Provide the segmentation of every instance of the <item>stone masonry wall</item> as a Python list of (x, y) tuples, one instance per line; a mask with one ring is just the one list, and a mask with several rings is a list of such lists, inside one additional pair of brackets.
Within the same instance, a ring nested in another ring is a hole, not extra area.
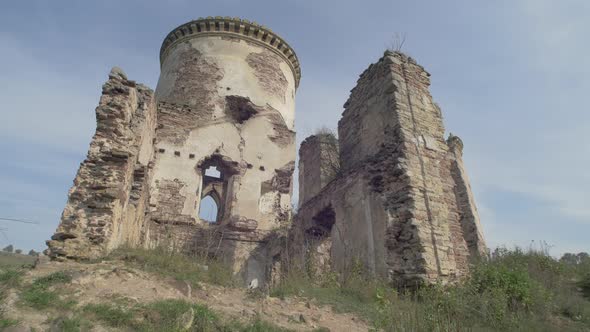
[(139, 244), (141, 240), (143, 221), (148, 195), (149, 176), (153, 149), (152, 145), (155, 129), (156, 117), (153, 93), (149, 88), (128, 79), (120, 69), (114, 67), (109, 75), (109, 79), (103, 86), (102, 96), (96, 110), (97, 128), (89, 149), (87, 157), (81, 164), (69, 194), (67, 204), (63, 212), (61, 222), (51, 240), (47, 242), (49, 255), (54, 258), (67, 258), (86, 259), (99, 257), (124, 243)]
[[(386, 278), (395, 283), (406, 285), (415, 283), (453, 280), (468, 273), (470, 259), (486, 252), (473, 199), (459, 154), (453, 145), (450, 149), (445, 140), (441, 111), (433, 101), (428, 89), (430, 84), (429, 74), (412, 59), (401, 53), (386, 52), (384, 56), (362, 73), (345, 106), (345, 110), (339, 124), (339, 135), (341, 175), (324, 187), (313, 197), (306, 196), (297, 214), (293, 234), (300, 239), (294, 241), (294, 246), (301, 248), (301, 237), (318, 227), (317, 215), (327, 208), (334, 210), (335, 220), (331, 233), (332, 240), (331, 257), (332, 267), (341, 273), (351, 259), (359, 259), (371, 273)], [(301, 186), (317, 186), (317, 181), (309, 183), (312, 177), (306, 175), (308, 166), (306, 162), (300, 170)], [(298, 253), (304, 249), (293, 248), (291, 252)], [(303, 153), (308, 153), (309, 147), (302, 146)]]
[(454, 192), (457, 202), (459, 213), (460, 221), (465, 240), (468, 246), (471, 256), (487, 256), (487, 249), (483, 235), (478, 212), (476, 206), (474, 196), (472, 192), (469, 179), (462, 160), (463, 148), (463, 143), (460, 138), (451, 134), (447, 140), (450, 149), (451, 173), (455, 183)]
[(307, 137), (301, 144), (299, 151), (299, 206), (315, 196), (331, 181), (340, 174), (340, 165), (337, 138), (332, 134), (318, 134)]
[[(399, 219), (402, 223), (409, 223), (416, 227), (421, 249), (417, 256), (424, 264), (423, 276), (428, 280), (435, 280), (441, 277), (452, 277), (463, 275), (468, 269), (466, 246), (459, 224), (457, 207), (452, 192), (454, 185), (447, 159), (448, 148), (444, 139), (444, 130), (441, 111), (433, 101), (428, 90), (430, 83), (429, 74), (410, 58), (398, 53), (395, 53), (385, 57), (385, 64), (391, 72), (396, 92), (394, 92), (395, 108), (400, 130), (398, 138), (401, 144), (401, 152), (403, 156), (403, 171), (408, 174), (409, 184), (402, 192), (413, 199), (406, 206), (410, 215)], [(394, 249), (390, 251), (392, 258), (404, 257), (404, 253)], [(391, 239), (394, 245), (398, 240), (394, 237)], [(394, 226), (393, 231), (397, 230)]]

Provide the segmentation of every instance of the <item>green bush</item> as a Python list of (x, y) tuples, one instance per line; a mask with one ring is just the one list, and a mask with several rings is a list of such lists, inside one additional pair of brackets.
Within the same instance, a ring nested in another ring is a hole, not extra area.
[(332, 305), (336, 310), (356, 313), (376, 328), (388, 331), (454, 331), (471, 330), (534, 331), (577, 330), (590, 329), (590, 302), (581, 296), (579, 289), (586, 293), (590, 283), (588, 277), (579, 277), (586, 267), (581, 265), (574, 268), (549, 256), (545, 252), (532, 250), (524, 251), (517, 248), (513, 250), (497, 249), (490, 259), (472, 265), (470, 276), (455, 284), (422, 286), (411, 290), (396, 290), (378, 281), (369, 279), (359, 270), (354, 268), (336, 283), (322, 284), (306, 279), (306, 273), (293, 273), (271, 290), (271, 296), (283, 297), (293, 295), (313, 298), (323, 304)]

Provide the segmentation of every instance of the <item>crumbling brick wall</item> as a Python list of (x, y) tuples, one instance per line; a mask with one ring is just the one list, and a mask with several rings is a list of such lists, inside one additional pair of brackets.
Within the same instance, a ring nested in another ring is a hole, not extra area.
[[(276, 229), (285, 227), (290, 221), (295, 153), (295, 133), (294, 129), (295, 95), (301, 75), (298, 59), (291, 47), (271, 30), (248, 20), (224, 17), (210, 17), (185, 23), (170, 32), (163, 42), (160, 54), (161, 73), (155, 93), (127, 79), (120, 70), (114, 70), (104, 88), (97, 114), (97, 130), (86, 159), (80, 168), (60, 225), (49, 244), (52, 257), (90, 258), (98, 257), (124, 243), (149, 247), (162, 246), (189, 252), (201, 252), (231, 259), (235, 272), (244, 276), (246, 283), (256, 279), (259, 284), (265, 284), (267, 262), (267, 239)], [(218, 218), (211, 224), (199, 217), (201, 199), (210, 195), (218, 206)], [(214, 166), (223, 173), (216, 181), (206, 176), (206, 168)], [(217, 250), (201, 249), (210, 247), (208, 239), (218, 240)]]
[[(297, 214), (293, 233), (300, 238), (317, 226), (316, 216), (329, 205), (335, 212), (335, 222), (332, 232), (331, 262), (335, 271), (346, 272), (350, 259), (356, 259), (363, 263), (369, 273), (405, 285), (426, 281), (451, 280), (468, 273), (470, 258), (486, 252), (476, 212), (475, 205), (457, 149), (448, 145), (444, 138), (444, 128), (440, 109), (433, 101), (428, 89), (430, 84), (429, 74), (412, 59), (399, 52), (386, 52), (382, 58), (363, 72), (345, 105), (345, 111), (338, 125), (341, 175), (326, 185), (322, 185), (317, 195), (310, 197), (306, 194)], [(306, 174), (312, 159), (303, 154), (301, 159), (304, 165), (300, 169), (301, 186), (318, 186), (318, 181), (307, 182), (313, 178)], [(301, 253), (303, 244), (296, 240), (291, 251)], [(312, 149), (307, 139), (301, 148), (308, 154)], [(316, 142), (315, 149), (322, 149)]]
[(332, 133), (321, 133), (307, 137), (301, 144), (299, 151), (299, 206), (315, 196), (331, 181), (339, 175), (340, 171), (340, 159), (337, 139)]
[(102, 96), (96, 110), (97, 128), (89, 149), (87, 157), (80, 166), (73, 186), (70, 190), (67, 204), (63, 212), (61, 222), (51, 240), (47, 242), (49, 255), (54, 258), (68, 258), (85, 259), (99, 257), (124, 243), (138, 244), (141, 240), (144, 212), (147, 204), (149, 176), (153, 149), (152, 142), (154, 137), (156, 118), (153, 91), (146, 87), (128, 79), (120, 69), (114, 67), (109, 75), (109, 79), (103, 86)]

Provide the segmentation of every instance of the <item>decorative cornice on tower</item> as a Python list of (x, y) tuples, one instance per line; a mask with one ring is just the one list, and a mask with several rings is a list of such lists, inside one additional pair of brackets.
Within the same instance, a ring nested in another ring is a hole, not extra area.
[(294, 51), (284, 40), (269, 29), (263, 26), (245, 19), (215, 16), (215, 17), (200, 18), (196, 20), (188, 22), (176, 28), (166, 36), (162, 44), (160, 52), (160, 62), (162, 64), (173, 46), (183, 41), (196, 37), (216, 35), (231, 35), (266, 47), (280, 56), (284, 58), (289, 65), (295, 78), (296, 88), (299, 84), (301, 75), (300, 63)]

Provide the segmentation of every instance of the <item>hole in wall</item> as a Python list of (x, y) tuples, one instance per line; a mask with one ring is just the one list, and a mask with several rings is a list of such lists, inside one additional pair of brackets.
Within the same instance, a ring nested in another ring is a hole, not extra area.
[(315, 232), (323, 233), (326, 235), (330, 235), (332, 228), (335, 223), (335, 214), (334, 210), (331, 205), (326, 207), (316, 214), (312, 219), (314, 223), (314, 227), (310, 228)]
[(237, 123), (242, 124), (253, 116), (258, 113), (258, 111), (253, 104), (250, 99), (246, 97), (236, 96), (226, 96), (226, 102), (225, 113)]
[(205, 171), (205, 176), (216, 178), (221, 178), (221, 173), (217, 168), (217, 166), (209, 166)]

